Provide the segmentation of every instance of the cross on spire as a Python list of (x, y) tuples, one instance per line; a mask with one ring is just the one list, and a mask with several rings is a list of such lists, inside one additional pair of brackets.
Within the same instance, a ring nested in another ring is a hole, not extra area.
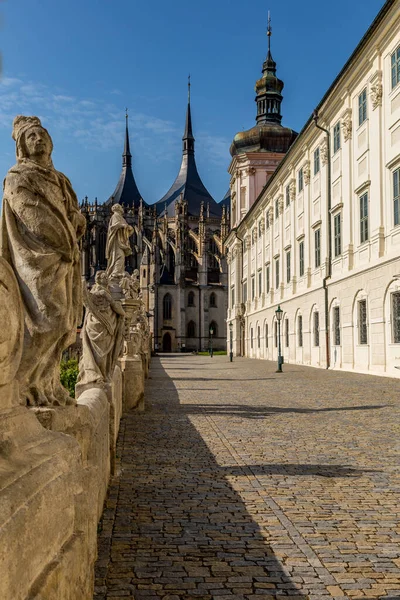
[(271, 20), (270, 11), (268, 11), (268, 23), (267, 28), (268, 46), (268, 52), (270, 52), (270, 41), (272, 33)]

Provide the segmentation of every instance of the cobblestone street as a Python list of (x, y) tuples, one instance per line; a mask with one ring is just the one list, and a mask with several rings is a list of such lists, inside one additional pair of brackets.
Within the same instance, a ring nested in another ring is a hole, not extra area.
[(238, 359), (230, 364), (226, 356), (205, 357), (180, 354), (153, 359), (146, 391), (146, 410), (142, 413), (132, 411), (122, 418), (118, 449), (118, 474), (112, 481), (99, 535), (99, 557), (96, 569), (96, 600), (136, 598), (173, 600), (206, 599), (229, 600), (289, 597), (293, 599), (400, 599), (400, 380), (284, 365), (284, 374), (278, 375), (272, 362)]

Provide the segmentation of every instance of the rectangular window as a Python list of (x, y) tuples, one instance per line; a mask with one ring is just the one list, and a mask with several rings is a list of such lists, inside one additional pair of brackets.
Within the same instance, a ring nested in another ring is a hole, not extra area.
[(288, 347), (289, 347), (289, 319), (286, 318), (285, 321), (285, 346)]
[(300, 192), (302, 191), (304, 186), (303, 173), (303, 168), (300, 168), (298, 172), (298, 191)]
[(291, 186), (287, 185), (285, 191), (286, 207), (290, 206), (290, 187)]
[(299, 274), (301, 278), (304, 274), (304, 241), (301, 241), (299, 244)]
[(333, 150), (335, 154), (340, 148), (341, 141), (340, 136), (340, 120), (339, 122), (335, 124), (333, 132)]
[(368, 344), (367, 325), (367, 304), (366, 300), (360, 300), (358, 303), (358, 315), (359, 337), (359, 344)]
[(298, 317), (298, 346), (301, 347), (303, 346), (303, 329), (302, 325), (303, 325), (302, 321), (302, 317), (300, 314)]
[(367, 118), (367, 92), (366, 88), (365, 88), (358, 97), (358, 101), (359, 121), (359, 125), (361, 125)]
[(291, 279), (291, 253), (289, 250), (286, 254), (286, 277), (287, 283), (289, 283)]
[(279, 271), (280, 269), (279, 258), (277, 258), (275, 262), (275, 286), (276, 290), (278, 290), (280, 281), (280, 275)]
[(334, 345), (339, 346), (340, 344), (340, 307), (337, 306), (333, 308), (333, 332), (334, 334), (333, 339)]
[(342, 251), (341, 244), (341, 216), (339, 212), (334, 218), (334, 253), (335, 257), (339, 256), (340, 255)]
[(275, 202), (275, 219), (278, 219), (279, 215), (279, 202), (277, 199)]
[(399, 212), (400, 204), (400, 168), (399, 168), (393, 172), (393, 197), (394, 219), (394, 224), (395, 226), (400, 224), (400, 210)]
[(320, 170), (320, 151), (319, 146), (314, 152), (314, 175), (316, 175)]
[(274, 339), (275, 347), (279, 346), (278, 345), (278, 324), (276, 320), (275, 319), (274, 326)]
[(392, 315), (393, 339), (393, 343), (400, 343), (400, 292), (396, 292), (391, 294), (392, 304)]
[(368, 233), (368, 191), (359, 198), (360, 202), (360, 243), (363, 243), (367, 241), (369, 236)]
[(251, 295), (253, 301), (255, 297), (255, 278), (254, 275), (251, 279)]
[(314, 234), (315, 254), (315, 266), (316, 268), (320, 266), (321, 262), (321, 232), (320, 228), (319, 228), (315, 230)]
[(261, 296), (262, 292), (262, 273), (261, 269), (258, 273), (258, 295)]
[(243, 282), (243, 301), (244, 303), (247, 302), (247, 280)]
[(270, 265), (267, 265), (266, 268), (266, 293), (268, 294), (270, 291)]
[(313, 327), (314, 345), (315, 347), (319, 347), (320, 343), (319, 336), (319, 312), (317, 311), (313, 313)]
[(233, 308), (235, 303), (235, 290), (233, 285), (231, 288), (231, 308)]
[(392, 53), (391, 58), (391, 72), (392, 90), (399, 83), (400, 79), (400, 46), (398, 46), (396, 50)]

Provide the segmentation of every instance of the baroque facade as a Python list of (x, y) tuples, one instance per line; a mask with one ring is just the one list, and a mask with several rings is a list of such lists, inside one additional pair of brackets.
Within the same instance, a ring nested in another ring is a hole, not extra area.
[[(233, 144), (233, 159), (230, 167), (231, 183), (238, 193), (237, 182), (240, 176), (240, 205), (232, 200), (231, 217), (233, 228), (226, 242), (228, 253), (229, 300), (228, 319), (233, 324), (234, 354), (276, 360), (278, 353), (278, 325), (275, 314), (278, 304), (283, 311), (281, 342), (285, 362), (393, 376), (400, 376), (400, 326), (400, 4), (399, 0), (388, 0), (319, 104), (272, 174), (268, 172), (273, 159), (264, 152), (267, 184), (260, 188), (263, 157), (256, 152), (237, 155), (236, 137)], [(241, 163), (251, 168), (241, 177)]]
[(141, 292), (150, 320), (154, 351), (191, 351), (206, 350), (212, 341), (214, 349), (226, 349), (227, 271), (224, 242), (229, 232), (229, 194), (219, 204), (214, 200), (205, 187), (198, 173), (195, 158), (195, 139), (193, 135), (189, 86), (189, 93), (183, 142), (181, 166), (177, 177), (170, 189), (159, 201), (151, 205), (143, 201), (133, 174), (127, 116), (126, 121), (125, 141), (121, 174), (114, 193), (104, 204), (89, 203), (86, 197), (80, 208), (87, 221), (87, 228), (83, 246), (82, 260), (83, 273), (87, 280), (93, 280), (95, 273), (106, 266), (106, 237), (112, 204), (119, 203), (125, 208), (124, 218), (135, 230), (130, 238), (132, 253), (126, 260), (127, 272), (139, 269)]

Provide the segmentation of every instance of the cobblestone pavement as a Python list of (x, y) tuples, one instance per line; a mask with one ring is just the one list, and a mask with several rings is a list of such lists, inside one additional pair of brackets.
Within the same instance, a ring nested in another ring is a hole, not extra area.
[(276, 374), (274, 363), (237, 359), (231, 364), (225, 356), (212, 358), (188, 355), (167, 355), (153, 360), (146, 391), (147, 407), (144, 413), (131, 412), (122, 419), (119, 443), (119, 474), (112, 482), (99, 536), (99, 557), (96, 570), (96, 600), (133, 598), (151, 600), (208, 599), (229, 600), (289, 597), (293, 599), (400, 599), (400, 486), (399, 465), (400, 443), (400, 380), (285, 365), (283, 375)]

